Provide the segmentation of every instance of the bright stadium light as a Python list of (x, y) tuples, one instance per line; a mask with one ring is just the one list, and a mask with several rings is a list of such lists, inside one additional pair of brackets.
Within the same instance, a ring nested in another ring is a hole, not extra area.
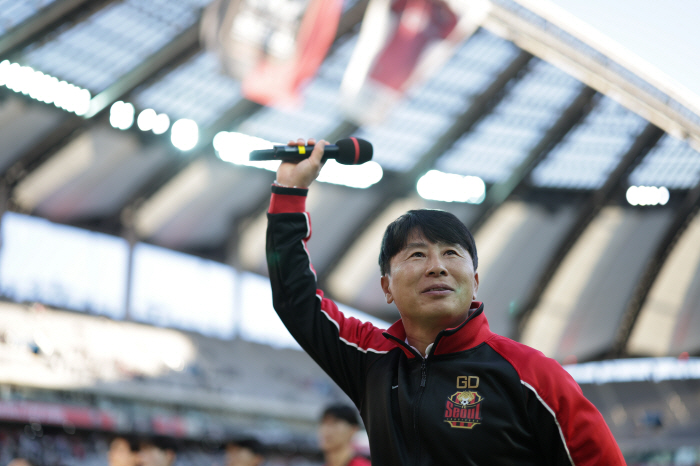
[(110, 107), (110, 116), (109, 120), (111, 125), (116, 128), (121, 130), (125, 130), (129, 128), (133, 125), (135, 112), (134, 106), (130, 103), (126, 103), (122, 101), (117, 101)]
[(36, 70), (28, 66), (22, 66), (17, 63), (13, 63), (8, 60), (3, 60), (0, 64), (0, 84), (15, 92), (24, 94), (35, 100), (54, 105), (59, 108), (79, 115), (83, 115), (88, 112), (91, 100), (91, 95), (89, 91)]
[(188, 151), (195, 147), (199, 138), (199, 132), (197, 123), (190, 119), (179, 119), (172, 125), (171, 132), (171, 141), (175, 147), (183, 151)]
[(170, 126), (170, 119), (167, 114), (161, 113), (156, 116), (153, 125), (152, 130), (154, 134), (158, 135), (162, 134), (166, 132)]
[(635, 206), (647, 206), (666, 205), (670, 199), (670, 193), (666, 187), (640, 186), (630, 186), (626, 193), (626, 198), (629, 204)]
[(140, 130), (145, 131), (149, 131), (153, 129), (157, 115), (155, 110), (149, 108), (144, 110), (139, 113), (137, 120), (137, 125)]
[(318, 181), (342, 185), (355, 188), (367, 188), (379, 182), (383, 176), (383, 171), (381, 167), (378, 163), (371, 161), (358, 165), (343, 165), (330, 158), (324, 165), (318, 177)]
[(242, 133), (222, 131), (216, 134), (213, 140), (213, 144), (219, 158), (224, 161), (240, 165), (254, 166), (272, 171), (276, 171), (280, 161), (269, 161), (251, 162), (249, 159), (250, 152), (254, 150), (271, 149), (274, 145), (273, 143), (264, 139), (251, 136)]
[(455, 174), (447, 173), (436, 170), (430, 170), (418, 180), (416, 187), (419, 195), (425, 199), (442, 201), (447, 202), (462, 202), (474, 204), (481, 204), (485, 198), (485, 183), (481, 178), (474, 176), (463, 176)]

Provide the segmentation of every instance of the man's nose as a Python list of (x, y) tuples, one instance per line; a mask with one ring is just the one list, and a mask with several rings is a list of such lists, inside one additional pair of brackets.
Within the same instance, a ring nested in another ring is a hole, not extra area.
[(441, 275), (447, 275), (447, 270), (443, 263), (442, 258), (438, 256), (429, 258), (428, 267), (426, 271), (428, 275), (432, 276)]

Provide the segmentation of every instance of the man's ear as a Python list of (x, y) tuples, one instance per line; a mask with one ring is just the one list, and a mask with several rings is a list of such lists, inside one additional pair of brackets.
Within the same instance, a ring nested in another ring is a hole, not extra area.
[(478, 288), (479, 286), (479, 276), (477, 271), (474, 275), (474, 285), (472, 301), (476, 300)]
[(385, 295), (387, 304), (391, 304), (394, 300), (393, 296), (390, 290), (390, 278), (388, 274), (382, 276), (380, 280), (382, 289)]

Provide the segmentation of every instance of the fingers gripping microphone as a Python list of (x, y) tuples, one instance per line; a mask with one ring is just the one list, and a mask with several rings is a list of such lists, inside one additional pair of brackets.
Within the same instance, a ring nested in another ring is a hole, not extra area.
[[(331, 158), (335, 159), (339, 163), (347, 165), (356, 165), (364, 163), (372, 159), (373, 149), (371, 143), (362, 139), (352, 137), (337, 141), (335, 145), (325, 145), (323, 160)], [(250, 153), (249, 160), (253, 161), (276, 160), (296, 162), (309, 158), (314, 146), (304, 146), (276, 145), (273, 149), (255, 150)]]

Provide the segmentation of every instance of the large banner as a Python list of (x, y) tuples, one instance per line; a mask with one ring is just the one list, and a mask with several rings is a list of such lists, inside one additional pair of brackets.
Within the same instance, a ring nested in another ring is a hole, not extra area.
[(341, 90), (343, 108), (348, 118), (359, 124), (376, 123), (381, 121), (407, 89), (426, 79), (451, 57), (458, 46), (474, 32), (488, 12), (488, 2), (484, 0), (370, 0), (363, 21), (357, 45), (343, 79)]
[(216, 0), (205, 9), (202, 21), (201, 36), (207, 48), (218, 54), (227, 72), (232, 76), (242, 81), (242, 90), (245, 97), (264, 105), (288, 106), (297, 102), (302, 85), (316, 73), (335, 37), (342, 10), (342, 0)]

